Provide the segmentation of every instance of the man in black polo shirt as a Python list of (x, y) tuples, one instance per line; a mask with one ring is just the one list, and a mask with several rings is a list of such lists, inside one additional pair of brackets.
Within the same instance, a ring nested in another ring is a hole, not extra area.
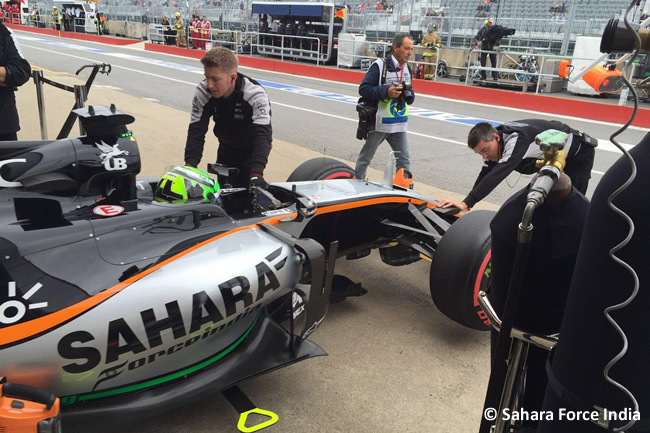
[(543, 153), (535, 142), (535, 136), (551, 128), (570, 134), (564, 149), (568, 151), (565, 172), (571, 179), (574, 188), (584, 194), (586, 193), (594, 161), (597, 140), (560, 122), (537, 119), (527, 119), (502, 124), (495, 128), (487, 122), (478, 123), (470, 131), (467, 145), (484, 159), (484, 166), (479, 174), (472, 190), (462, 202), (458, 203), (447, 200), (441, 200), (438, 206), (445, 207), (455, 206), (462, 211), (468, 211), (478, 202), (484, 198), (503, 180), (514, 170), (525, 175), (534, 173), (539, 170), (535, 165), (536, 160), (543, 159)]
[(272, 144), (271, 107), (267, 93), (258, 82), (238, 72), (238, 59), (232, 51), (222, 46), (210, 49), (201, 60), (204, 67), (205, 78), (197, 87), (193, 97), (191, 119), (187, 136), (185, 151), (185, 164), (196, 168), (202, 159), (206, 134), (210, 124), (210, 118), (214, 121), (213, 131), (219, 142), (216, 162), (238, 168), (240, 173), (229, 180), (233, 187), (264, 186), (263, 173), (267, 163)]

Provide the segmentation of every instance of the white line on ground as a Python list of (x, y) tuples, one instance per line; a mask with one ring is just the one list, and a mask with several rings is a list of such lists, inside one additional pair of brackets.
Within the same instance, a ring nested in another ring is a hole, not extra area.
[[(522, 113), (527, 113), (544, 116), (560, 116), (555, 114), (510, 107), (496, 106), (493, 104), (485, 104), (461, 100), (442, 97), (433, 95), (417, 94), (418, 97), (440, 100), (454, 103), (465, 104), (475, 106), (479, 106), (491, 110), (498, 109), (508, 111), (514, 111)], [(622, 126), (622, 124), (610, 122), (594, 120), (571, 116), (561, 115), (563, 119), (577, 120), (583, 122), (616, 127)], [(295, 78), (292, 74), (281, 72), (265, 70), (266, 73)], [(157, 55), (168, 56), (175, 58), (179, 58), (186, 59), (186, 57), (173, 54), (156, 52)], [(331, 82), (331, 80), (305, 76), (300, 76), (305, 79), (326, 82)], [(141, 47), (124, 45), (119, 47), (121, 48), (142, 51)], [(645, 131), (646, 128), (631, 126), (628, 129), (632, 130)], [(358, 87), (358, 84), (341, 82), (339, 84), (349, 86)], [(241, 66), (240, 69), (255, 70), (256, 68)], [(106, 47), (105, 44), (89, 41), (84, 41)]]
[[(276, 102), (272, 102), (272, 105), (275, 105), (298, 110), (308, 112), (322, 116), (330, 117), (348, 121), (357, 122), (357, 119), (353, 119), (309, 109)], [(112, 65), (112, 67), (130, 71), (176, 82), (193, 86), (197, 86), (195, 82), (190, 82), (169, 77), (140, 70), (117, 65)], [(467, 143), (435, 136), (408, 131), (409, 134), (422, 137), (464, 146)], [(600, 150), (621, 153), (613, 144), (606, 140), (598, 139), (599, 144), (598, 149)], [(96, 60), (74, 55), (67, 53), (59, 53), (62, 55), (92, 62)], [(47, 51), (50, 52), (50, 50), (30, 45), (22, 45), (37, 50)], [(621, 144), (628, 150), (634, 146), (627, 144)], [(592, 171), (593, 173), (601, 175), (604, 172)]]

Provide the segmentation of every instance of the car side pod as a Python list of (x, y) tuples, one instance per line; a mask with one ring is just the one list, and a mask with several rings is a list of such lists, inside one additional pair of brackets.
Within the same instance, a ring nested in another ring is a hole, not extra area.
[(0, 432), (7, 433), (61, 433), (60, 406), (60, 400), (49, 392), (34, 387), (12, 383), (4, 383), (0, 388)]

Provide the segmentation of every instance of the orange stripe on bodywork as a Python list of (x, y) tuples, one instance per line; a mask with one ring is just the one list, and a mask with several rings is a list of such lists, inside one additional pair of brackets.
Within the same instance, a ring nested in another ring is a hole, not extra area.
[(406, 197), (385, 197), (383, 198), (369, 199), (351, 203), (345, 203), (327, 206), (323, 208), (317, 208), (316, 213), (318, 214), (322, 214), (340, 211), (362, 207), (381, 204), (396, 203), (404, 203), (411, 202), (415, 204), (421, 204), (426, 203), (428, 207), (432, 208), (437, 206), (423, 200)]
[[(84, 313), (110, 298), (138, 280), (182, 257), (189, 253), (217, 240), (240, 231), (252, 229), (263, 223), (277, 225), (281, 220), (297, 215), (293, 213), (271, 217), (252, 225), (240, 227), (206, 240), (177, 254), (172, 257), (149, 268), (117, 285), (111, 287), (100, 293), (78, 303), (43, 317), (5, 328), (0, 330), (0, 347), (26, 339), (54, 328)], [(370, 199), (349, 203), (345, 203), (317, 208), (316, 214), (323, 214), (380, 204), (412, 202), (418, 204), (426, 203), (428, 207), (433, 208), (437, 206), (423, 200), (406, 197), (385, 197), (381, 198)]]
[[(182, 257), (206, 245), (219, 239), (237, 232), (251, 229), (258, 226), (256, 224), (237, 228), (206, 240), (177, 254), (174, 256), (149, 268), (134, 276), (91, 297), (80, 302), (46, 316), (5, 328), (0, 330), (0, 347), (12, 343), (31, 337), (56, 327), (84, 313), (113, 296), (140, 279)], [(282, 218), (286, 217), (286, 215), (272, 217), (257, 224), (259, 224), (265, 223), (276, 224)]]

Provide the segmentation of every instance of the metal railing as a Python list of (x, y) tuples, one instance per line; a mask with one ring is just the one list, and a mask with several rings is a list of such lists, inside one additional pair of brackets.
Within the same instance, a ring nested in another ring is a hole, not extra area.
[(18, 12), (12, 12), (6, 13), (4, 10), (1, 18), (0, 16), (0, 20), (4, 23), (11, 24), (27, 24), (29, 19), (27, 14), (22, 13)]
[(280, 57), (282, 61), (286, 58), (307, 60), (314, 61), (319, 65), (326, 62), (330, 59), (331, 51), (326, 43), (316, 36), (301, 36), (283, 35), (275, 33), (267, 33), (245, 32), (242, 39), (251, 41), (252, 49), (260, 54)]

